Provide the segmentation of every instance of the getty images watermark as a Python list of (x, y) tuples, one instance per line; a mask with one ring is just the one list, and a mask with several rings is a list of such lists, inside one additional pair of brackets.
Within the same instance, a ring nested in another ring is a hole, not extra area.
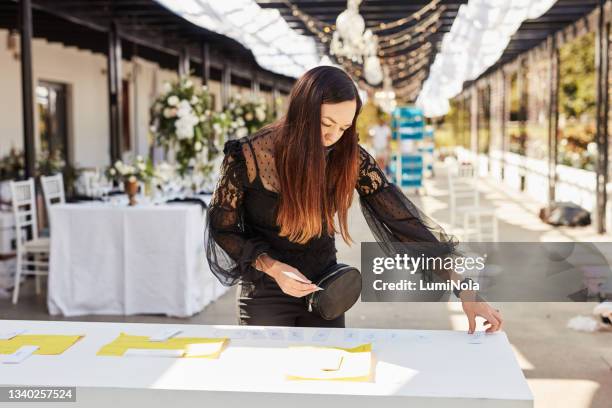
[[(461, 274), (485, 270), (486, 255), (474, 257), (452, 256), (443, 257), (437, 256), (427, 256), (422, 253), (416, 256), (410, 256), (406, 254), (397, 254), (393, 257), (375, 257), (372, 261), (372, 272), (376, 275), (380, 275), (387, 271), (401, 271), (412, 276), (421, 271), (449, 271), (453, 270), (457, 273)], [(379, 291), (391, 290), (428, 291), (438, 291), (473, 290), (477, 292), (480, 288), (480, 284), (472, 280), (447, 279), (442, 281), (435, 281), (402, 279), (398, 281), (388, 282), (381, 278), (373, 280), (373, 289)]]
[(534, 242), (512, 243), (463, 243), (459, 245), (424, 243), (412, 243), (382, 244), (362, 242), (361, 265), (363, 285), (361, 300), (365, 302), (382, 302), (439, 301), (458, 300), (452, 294), (459, 290), (471, 290), (489, 301), (520, 302), (541, 302), (598, 301), (611, 297), (612, 291), (612, 243), (546, 243)]

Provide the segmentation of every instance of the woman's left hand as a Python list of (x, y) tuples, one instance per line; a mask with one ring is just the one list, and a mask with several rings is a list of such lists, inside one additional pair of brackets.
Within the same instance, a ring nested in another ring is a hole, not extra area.
[(474, 333), (476, 326), (476, 317), (479, 316), (485, 319), (485, 324), (490, 326), (486, 329), (486, 333), (493, 333), (502, 329), (503, 320), (500, 311), (494, 308), (484, 301), (474, 301), (475, 297), (473, 293), (467, 293), (471, 291), (462, 291), (461, 296), (463, 310), (468, 319), (469, 327), (468, 333), (470, 334)]

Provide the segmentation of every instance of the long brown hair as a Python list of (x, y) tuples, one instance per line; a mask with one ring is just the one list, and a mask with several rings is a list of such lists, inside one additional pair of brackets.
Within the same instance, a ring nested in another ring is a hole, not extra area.
[[(281, 190), (277, 220), (280, 230), (280, 235), (286, 237), (293, 242), (304, 243), (315, 237), (320, 237), (324, 231), (330, 235), (335, 233), (334, 216), (337, 211), (340, 232), (345, 242), (352, 242), (348, 229), (347, 219), (358, 174), (358, 137), (356, 131), (356, 122), (362, 103), (356, 88), (350, 77), (341, 69), (329, 66), (320, 66), (307, 71), (293, 86), (289, 99), (287, 114), (274, 125), (276, 137), (274, 152), (275, 162)], [(351, 125), (334, 145), (326, 163), (326, 149), (322, 142), (321, 127), (321, 105), (339, 103), (356, 99), (356, 111)]]

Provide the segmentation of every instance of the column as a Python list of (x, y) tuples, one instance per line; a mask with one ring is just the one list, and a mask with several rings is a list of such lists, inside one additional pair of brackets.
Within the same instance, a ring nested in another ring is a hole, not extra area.
[(25, 178), (35, 177), (35, 165), (36, 161), (35, 154), (34, 125), (34, 87), (32, 69), (32, 51), (31, 47), (32, 35), (32, 9), (30, 0), (20, 0), (20, 20), (19, 20), (21, 36), (21, 58), (22, 92), (23, 122), (23, 139), (25, 162)]
[(112, 22), (109, 28), (108, 35), (108, 52), (107, 59), (109, 106), (110, 132), (110, 154), (111, 162), (121, 159), (122, 121), (122, 114), (121, 110), (122, 102), (122, 87), (121, 64), (122, 51), (121, 46), (121, 41), (116, 23)]
[(596, 50), (597, 90), (597, 99), (596, 106), (597, 116), (596, 120), (597, 126), (596, 138), (597, 146), (596, 179), (596, 188), (597, 216), (596, 223), (598, 232), (603, 233), (606, 231), (605, 212), (607, 197), (606, 185), (608, 180), (608, 120), (609, 98), (608, 89), (609, 67), (609, 38), (610, 24), (605, 22), (605, 6), (606, 0), (599, 0), (599, 17), (597, 33)]

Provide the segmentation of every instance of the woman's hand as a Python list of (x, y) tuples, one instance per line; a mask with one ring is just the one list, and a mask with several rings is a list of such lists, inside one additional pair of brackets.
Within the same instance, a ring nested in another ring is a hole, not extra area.
[(495, 309), (486, 302), (484, 300), (478, 301), (474, 292), (465, 290), (461, 292), (462, 307), (468, 319), (469, 325), (468, 333), (473, 334), (476, 328), (476, 317), (479, 316), (485, 319), (485, 324), (490, 326), (486, 329), (486, 333), (492, 333), (498, 331), (502, 328), (503, 319), (499, 310)]
[[(273, 259), (266, 254), (264, 254), (261, 259), (262, 271), (270, 276), (274, 279), (285, 294), (296, 297), (303, 297), (317, 290), (317, 286), (302, 274), (295, 268), (289, 265)], [(291, 272), (305, 281), (310, 283), (304, 283), (289, 277), (282, 272)]]

